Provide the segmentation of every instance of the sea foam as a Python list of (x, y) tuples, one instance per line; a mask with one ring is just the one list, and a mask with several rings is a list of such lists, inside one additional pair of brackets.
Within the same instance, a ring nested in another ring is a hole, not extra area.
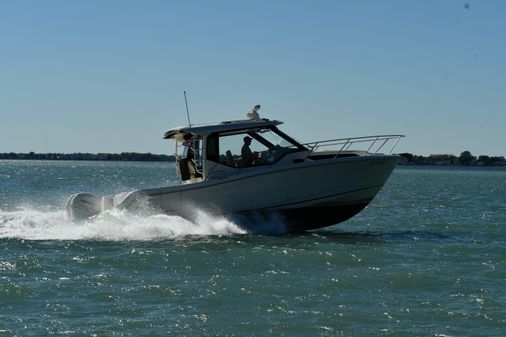
[(133, 214), (126, 211), (114, 209), (103, 213), (91, 219), (81, 222), (75, 222), (67, 218), (65, 211), (61, 209), (37, 209), (26, 207), (20, 207), (11, 211), (0, 211), (0, 238), (13, 238), (31, 240), (85, 240), (108, 241), (153, 241), (182, 238), (189, 236), (229, 235), (238, 234), (246, 234), (245, 230), (224, 218), (212, 217), (199, 210), (197, 221), (191, 222), (178, 216), (162, 214)]

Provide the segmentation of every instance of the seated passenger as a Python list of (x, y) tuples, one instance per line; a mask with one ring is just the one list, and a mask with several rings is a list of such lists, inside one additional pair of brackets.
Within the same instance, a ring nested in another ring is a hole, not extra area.
[(234, 166), (234, 159), (232, 154), (230, 150), (227, 150), (225, 154), (225, 163), (230, 166)]

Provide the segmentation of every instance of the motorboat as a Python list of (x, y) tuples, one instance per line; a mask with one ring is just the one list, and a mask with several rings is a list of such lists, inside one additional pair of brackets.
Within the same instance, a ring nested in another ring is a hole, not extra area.
[(147, 207), (166, 214), (178, 215), (193, 221), (199, 211), (231, 218), (236, 224), (261, 222), (265, 223), (274, 218), (282, 222), (288, 232), (310, 230), (337, 224), (354, 216), (368, 205), (388, 179), (401, 157), (392, 153), (402, 135), (382, 135), (348, 138), (302, 143), (283, 132), (279, 127), (284, 122), (268, 119), (245, 119), (202, 125), (191, 125), (173, 128), (164, 133), (164, 138), (175, 141), (175, 166), (182, 184), (156, 188), (136, 190), (115, 195), (98, 197), (88, 193), (79, 193), (70, 197), (66, 206), (68, 217), (77, 220), (87, 219), (113, 208), (135, 211)]

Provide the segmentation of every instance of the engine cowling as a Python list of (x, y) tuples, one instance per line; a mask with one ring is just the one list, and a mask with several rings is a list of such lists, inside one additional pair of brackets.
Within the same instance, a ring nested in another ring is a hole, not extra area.
[(88, 219), (98, 214), (102, 211), (102, 202), (101, 198), (89, 193), (79, 193), (71, 196), (68, 200), (66, 204), (66, 209), (68, 218), (79, 221)]

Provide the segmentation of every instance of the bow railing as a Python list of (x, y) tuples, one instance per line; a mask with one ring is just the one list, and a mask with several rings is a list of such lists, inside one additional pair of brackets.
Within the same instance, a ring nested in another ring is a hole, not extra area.
[(319, 151), (364, 151), (369, 153), (378, 154), (384, 148), (389, 149), (388, 154), (392, 153), (400, 138), (406, 137), (403, 135), (374, 135), (376, 136), (355, 137), (336, 139), (307, 143), (303, 145), (309, 148), (314, 152)]

